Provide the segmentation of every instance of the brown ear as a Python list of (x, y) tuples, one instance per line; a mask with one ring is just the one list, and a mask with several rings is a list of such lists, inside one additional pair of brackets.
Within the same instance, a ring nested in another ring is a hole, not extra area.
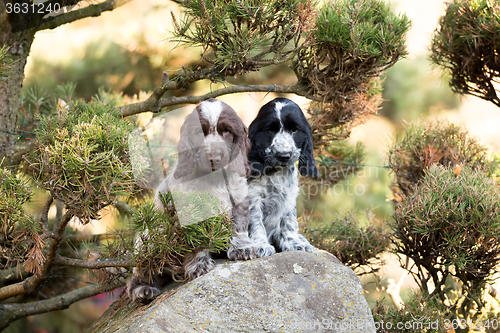
[(239, 170), (237, 171), (239, 172), (247, 177), (249, 177), (251, 170), (248, 163), (248, 154), (250, 150), (250, 141), (248, 138), (248, 132), (247, 128), (238, 116), (237, 120), (237, 126), (235, 126), (234, 131), (235, 138), (234, 141), (235, 146), (233, 150), (233, 154), (232, 159), (236, 158), (241, 153), (241, 161), (244, 163), (239, 165), (239, 169), (244, 167), (244, 173)]
[(244, 141), (241, 146), (241, 154), (243, 155), (244, 159), (246, 177), (248, 178), (251, 174), (251, 170), (248, 161), (248, 153), (250, 152), (251, 148), (251, 143), (248, 137), (248, 131), (246, 126), (244, 126)]
[(200, 146), (198, 141), (203, 140), (203, 134), (198, 116), (198, 112), (196, 108), (193, 112), (187, 116), (181, 128), (179, 141), (177, 145), (178, 157), (176, 168), (174, 172), (174, 178), (177, 179), (191, 174), (196, 168), (195, 150), (197, 145)]
[(178, 153), (178, 160), (175, 171), (174, 172), (174, 178), (177, 179), (184, 177), (190, 174), (193, 170), (193, 166), (196, 165), (196, 160), (194, 159), (193, 152), (192, 150), (186, 150)]

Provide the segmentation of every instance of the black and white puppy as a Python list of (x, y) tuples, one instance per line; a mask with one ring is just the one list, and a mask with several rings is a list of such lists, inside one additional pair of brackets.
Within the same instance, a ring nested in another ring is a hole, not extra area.
[[(250, 238), (257, 248), (258, 257), (270, 256), (277, 251), (284, 251), (301, 250), (311, 252), (314, 248), (303, 236), (298, 233), (298, 226), (296, 208), (296, 200), (299, 193), (298, 172), (303, 176), (317, 178), (318, 173), (313, 154), (313, 145), (310, 126), (299, 106), (291, 100), (284, 98), (277, 98), (262, 107), (256, 118), (249, 127), (249, 137), (251, 144), (251, 148), (248, 158), (251, 171), (251, 175), (248, 180), (249, 187), (250, 221), (248, 230)], [(298, 160), (298, 171), (295, 164)]]

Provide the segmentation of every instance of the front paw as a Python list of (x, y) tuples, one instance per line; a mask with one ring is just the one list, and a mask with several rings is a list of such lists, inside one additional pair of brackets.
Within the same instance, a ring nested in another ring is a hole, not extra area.
[(268, 244), (264, 244), (257, 247), (257, 255), (259, 258), (272, 255), (276, 253), (276, 251), (274, 247), (272, 245)]
[(140, 285), (128, 291), (129, 295), (133, 302), (140, 304), (147, 304), (149, 303), (161, 293), (159, 289), (158, 288), (147, 285)]
[(227, 255), (229, 259), (234, 260), (249, 260), (257, 258), (257, 248), (253, 246), (247, 247), (248, 248), (237, 249), (231, 246), (227, 251)]
[(314, 247), (307, 242), (297, 242), (299, 243), (294, 243), (282, 244), (281, 250), (282, 252), (291, 251), (303, 251), (311, 253), (314, 249)]
[(203, 252), (200, 252), (193, 258), (188, 261), (185, 265), (185, 274), (188, 279), (192, 280), (201, 276), (207, 273), (212, 270), (215, 266), (215, 262), (210, 256), (210, 255)]
[(313, 252), (314, 248), (312, 245), (308, 244), (303, 244), (305, 245), (301, 245), (297, 246), (295, 250), (303, 251), (311, 253)]

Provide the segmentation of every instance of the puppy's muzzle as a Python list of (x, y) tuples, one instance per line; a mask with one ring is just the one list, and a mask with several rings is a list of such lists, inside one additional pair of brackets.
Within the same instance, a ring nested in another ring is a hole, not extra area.
[(288, 162), (291, 158), (292, 157), (292, 153), (290, 152), (277, 152), (275, 156), (280, 162), (284, 163)]

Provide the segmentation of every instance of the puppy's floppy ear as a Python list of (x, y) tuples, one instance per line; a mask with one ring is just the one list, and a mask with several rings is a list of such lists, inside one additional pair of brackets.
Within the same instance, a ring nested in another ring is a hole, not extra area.
[(249, 175), (248, 177), (253, 177), (257, 178), (263, 176), (265, 171), (266, 165), (262, 158), (260, 157), (258, 153), (254, 151), (250, 151), (249, 156), (248, 154)]
[(226, 107), (232, 111), (226, 116), (225, 121), (230, 124), (234, 135), (233, 144), (234, 145), (231, 149), (231, 161), (234, 161), (237, 157), (241, 163), (238, 163), (238, 165), (233, 165), (236, 169), (232, 171), (242, 174), (240, 175), (247, 177), (250, 175), (250, 168), (248, 165), (248, 154), (250, 151), (250, 141), (248, 138), (248, 130), (243, 121), (239, 118), (234, 110), (228, 106)]
[[(180, 140), (178, 146), (179, 150), (178, 156), (178, 160), (174, 174), (174, 178), (177, 179), (184, 177), (190, 174), (193, 170), (196, 165), (196, 161), (194, 156), (194, 152), (193, 148), (183, 147), (179, 147), (181, 142)], [(187, 141), (189, 139), (185, 138), (183, 139)], [(181, 140), (183, 140), (182, 136)]]
[(196, 169), (197, 163), (195, 156), (195, 149), (202, 144), (203, 136), (203, 131), (202, 131), (198, 115), (197, 108), (192, 113), (187, 116), (181, 128), (179, 141), (177, 145), (178, 157), (177, 165), (173, 177), (177, 179), (189, 175)]
[(251, 145), (250, 141), (248, 137), (248, 130), (245, 125), (244, 128), (244, 136), (240, 146), (241, 152), (244, 158), (245, 169), (245, 173), (247, 178), (251, 175), (251, 169), (248, 162), (248, 155), (251, 149)]
[(319, 174), (314, 157), (313, 150), (313, 142), (312, 137), (310, 129), (307, 133), (307, 136), (301, 149), (301, 154), (299, 158), (299, 163), (298, 165), (300, 174), (305, 177), (310, 177), (315, 179), (318, 178)]

